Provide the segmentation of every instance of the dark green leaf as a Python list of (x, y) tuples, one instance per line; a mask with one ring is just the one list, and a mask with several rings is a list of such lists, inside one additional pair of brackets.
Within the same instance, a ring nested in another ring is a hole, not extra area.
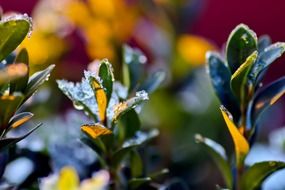
[(2, 21), (0, 21), (0, 61), (1, 61), (7, 57), (11, 52), (15, 50), (18, 46), (24, 39), (27, 35), (30, 29), (31, 25), (31, 23), (29, 17), (22, 15), (17, 15), (17, 16), (5, 19), (4, 17)]
[(267, 35), (262, 35), (264, 36), (260, 36), (258, 40), (258, 52), (260, 52), (265, 51), (263, 50), (271, 44), (271, 38)]
[(263, 162), (257, 163), (250, 167), (243, 175), (240, 182), (241, 182), (241, 189), (248, 190), (256, 190), (260, 189), (260, 187), (263, 181), (269, 176), (273, 173), (281, 169), (285, 168), (285, 164), (284, 162), (272, 161), (265, 161), (267, 162)]
[(131, 110), (124, 114), (120, 119), (120, 123), (122, 123), (122, 126), (120, 126), (124, 132), (124, 139), (128, 139), (134, 136), (136, 132), (140, 129), (140, 125), (141, 125), (138, 115), (134, 109), (131, 109)]
[(12, 82), (11, 81), (10, 88), (10, 94), (11, 94), (16, 91), (20, 92), (24, 92), (25, 89), (27, 85), (29, 77), (29, 58), (27, 50), (24, 47), (19, 53), (16, 58), (15, 63), (23, 63), (27, 65), (28, 70), (26, 74), (26, 75), (23, 76), (19, 78)]
[(215, 91), (222, 105), (224, 105), (234, 117), (235, 120), (239, 120), (238, 119), (240, 115), (240, 111), (239, 106), (235, 97), (233, 93), (232, 92), (230, 85), (231, 76), (230, 72), (228, 68), (224, 62), (220, 57), (219, 54), (213, 52), (209, 52), (208, 54), (207, 52), (207, 60), (209, 68), (209, 72), (212, 84)]
[(151, 180), (151, 178), (147, 177), (143, 178), (134, 178), (130, 180), (128, 184), (131, 190), (132, 189), (137, 189), (142, 185), (150, 182)]
[(223, 176), (225, 181), (228, 188), (232, 188), (233, 182), (231, 171), (230, 167), (226, 160), (226, 153), (224, 149), (221, 145), (210, 139), (203, 137), (199, 134), (196, 134), (195, 137), (196, 142), (202, 145), (205, 150), (210, 154), (214, 161), (217, 165), (221, 172)]
[(56, 65), (50, 65), (50, 66), (43, 70), (35, 73), (30, 77), (26, 88), (25, 91), (25, 100), (26, 100), (33, 95), (33, 94), (39, 87), (41, 85), (45, 82), (44, 81), (48, 80), (49, 77), (51, 72), (55, 66)]
[(102, 80), (102, 84), (106, 93), (107, 99), (107, 101), (108, 103), (111, 97), (113, 88), (113, 84), (114, 78), (112, 65), (107, 61), (109, 60), (102, 60), (101, 64), (100, 65), (99, 72), (99, 76)]
[(242, 63), (244, 63), (247, 57), (257, 50), (257, 38), (255, 33), (247, 26), (243, 24), (240, 24), (232, 31), (227, 42), (226, 54), (227, 58), (227, 62), (230, 69), (231, 73), (233, 73), (239, 68)]
[(278, 58), (284, 53), (285, 49), (285, 43), (275, 43), (268, 47), (258, 56), (257, 60), (250, 71), (249, 76), (249, 80), (253, 85), (254, 86), (258, 85), (262, 78), (258, 76), (264, 71)]
[(31, 130), (29, 132), (22, 136), (18, 137), (10, 138), (6, 138), (0, 139), (0, 150), (3, 150), (4, 148), (8, 148), (8, 146), (10, 146), (20, 141), (28, 136), (43, 124), (39, 124)]
[(285, 77), (283, 77), (268, 85), (261, 90), (257, 92), (253, 99), (250, 103), (248, 107), (247, 118), (247, 128), (249, 129), (256, 124), (260, 116), (265, 110), (276, 102), (285, 92)]
[(150, 174), (148, 175), (151, 179), (155, 179), (160, 177), (169, 173), (169, 170), (166, 168), (165, 168), (161, 170)]

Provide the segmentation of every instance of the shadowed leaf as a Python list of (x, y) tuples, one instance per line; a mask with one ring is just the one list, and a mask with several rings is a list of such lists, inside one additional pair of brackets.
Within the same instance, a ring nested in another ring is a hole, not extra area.
[(232, 92), (230, 85), (231, 76), (230, 72), (228, 68), (220, 57), (219, 54), (213, 52), (209, 52), (206, 56), (207, 56), (207, 60), (209, 68), (209, 73), (212, 85), (222, 105), (224, 105), (233, 115), (235, 120), (238, 120), (240, 113), (239, 107), (236, 99), (233, 93)]
[(220, 170), (228, 188), (232, 188), (233, 182), (231, 171), (231, 169), (228, 163), (227, 162), (226, 153), (223, 147), (219, 144), (212, 140), (208, 138), (203, 137), (199, 134), (196, 134), (195, 137), (196, 142), (202, 145), (204, 149), (208, 152), (214, 161), (217, 165)]
[(241, 182), (241, 189), (250, 190), (258, 190), (262, 184), (263, 181), (269, 176), (275, 172), (281, 169), (285, 168), (285, 164), (284, 162), (272, 161), (265, 161), (267, 162), (263, 162), (257, 163), (250, 167), (243, 175), (240, 182)]

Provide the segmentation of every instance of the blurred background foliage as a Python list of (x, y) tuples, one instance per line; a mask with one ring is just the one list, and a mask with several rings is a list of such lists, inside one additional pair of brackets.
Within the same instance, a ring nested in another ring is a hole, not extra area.
[[(205, 64), (205, 51), (219, 49), (223, 47), (228, 35), (235, 25), (244, 22), (254, 29), (258, 34), (268, 33), (274, 41), (279, 40), (284, 42), (285, 34), (278, 27), (282, 21), (281, 8), (284, 3), (280, 0), (268, 7), (267, 3), (255, 1), (197, 0), (86, 0), (26, 0), (24, 4), (18, 0), (2, 0), (0, 4), (5, 12), (27, 12), (33, 19), (33, 32), (31, 38), (27, 38), (21, 46), (27, 48), (30, 56), (31, 71), (42, 69), (51, 64), (57, 65), (51, 79), (65, 79), (79, 82), (84, 69), (92, 69), (97, 59), (108, 58), (113, 65), (116, 79), (122, 78), (121, 69), (123, 61), (122, 54), (122, 46), (126, 44), (141, 49), (149, 60), (145, 66), (149, 73), (159, 69), (165, 71), (167, 75), (162, 87), (151, 95), (149, 101), (142, 110), (142, 124), (145, 129), (159, 128), (160, 135), (151, 146), (147, 148), (151, 156), (151, 167), (158, 168), (166, 167), (170, 169), (169, 180), (183, 180), (190, 189), (213, 189), (217, 183), (223, 184), (222, 178), (208, 155), (197, 147), (194, 141), (194, 135), (198, 133), (215, 140), (230, 150), (232, 146), (226, 127), (218, 110), (219, 104), (212, 89)], [(24, 140), (13, 150), (16, 158), (9, 158), (14, 161), (26, 156), (32, 160), (33, 166), (29, 174), (23, 174), (22, 181), (13, 181), (13, 177), (9, 176), (9, 171), (13, 173), (13, 166), (4, 176), (9, 180), (24, 186), (35, 181), (37, 176), (43, 177), (48, 175), (50, 171), (59, 172), (64, 165), (73, 165), (81, 179), (90, 176), (91, 170), (96, 168), (95, 164), (88, 170), (84, 162), (91, 164), (93, 155), (73, 138), (78, 136), (80, 126), (89, 119), (84, 116), (70, 110), (71, 104), (58, 90), (54, 80), (50, 80), (33, 98), (26, 108), (36, 114), (38, 120), (43, 122), (44, 126), (29, 138)], [(280, 101), (271, 110), (272, 115), (264, 119), (262, 130), (258, 140), (263, 148), (256, 147), (256, 151), (263, 151), (271, 147), (275, 138), (268, 137), (268, 133), (283, 124), (284, 101)], [(282, 65), (278, 62), (273, 67), (265, 81), (266, 83), (282, 73)], [(89, 160), (82, 162), (82, 158), (68, 159), (76, 154), (73, 147), (78, 147), (77, 151), (83, 152)], [(284, 160), (284, 138), (280, 137), (278, 149), (281, 156)], [(45, 159), (51, 160), (50, 165), (43, 164)], [(68, 146), (65, 142), (71, 142)]]

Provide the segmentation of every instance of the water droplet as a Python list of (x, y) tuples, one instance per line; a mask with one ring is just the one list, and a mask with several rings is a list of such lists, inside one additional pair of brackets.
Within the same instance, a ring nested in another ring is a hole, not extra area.
[(74, 108), (78, 110), (82, 110), (85, 108), (82, 106), (83, 105), (77, 102), (73, 102)]

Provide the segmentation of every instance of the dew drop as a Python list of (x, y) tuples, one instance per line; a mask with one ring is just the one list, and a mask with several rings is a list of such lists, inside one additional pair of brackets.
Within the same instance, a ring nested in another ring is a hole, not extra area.
[(84, 108), (81, 104), (77, 102), (73, 102), (74, 108), (78, 110), (83, 110)]

